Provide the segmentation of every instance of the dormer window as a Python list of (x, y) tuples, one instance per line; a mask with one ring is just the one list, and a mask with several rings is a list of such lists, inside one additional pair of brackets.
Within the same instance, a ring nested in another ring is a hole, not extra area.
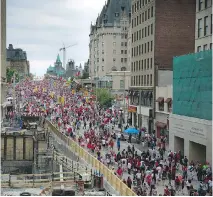
[(119, 13), (116, 12), (115, 15), (115, 17), (119, 17)]

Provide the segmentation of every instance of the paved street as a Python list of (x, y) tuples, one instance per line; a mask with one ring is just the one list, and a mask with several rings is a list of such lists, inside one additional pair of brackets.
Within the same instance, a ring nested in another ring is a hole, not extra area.
[[(121, 146), (120, 150), (122, 151), (123, 149), (127, 150), (127, 148), (130, 144), (130, 146), (134, 144), (135, 148), (139, 156), (141, 154), (143, 150), (147, 151), (148, 149), (147, 145), (146, 144), (143, 148), (141, 144), (131, 143), (131, 144), (126, 141), (121, 141)], [(166, 181), (159, 181), (157, 184), (157, 189), (158, 195), (161, 194), (163, 194), (165, 186), (166, 185), (168, 185), (168, 180), (164, 180)], [(101, 154), (104, 158), (106, 154), (110, 152), (109, 151), (108, 148), (102, 148), (101, 150)], [(123, 178), (126, 179), (130, 176), (132, 180), (133, 180), (133, 176), (132, 174), (130, 175), (125, 171), (123, 174)], [(78, 135), (84, 136), (83, 135), (85, 130), (83, 129), (83, 125), (81, 125), (81, 129), (77, 131)], [(188, 195), (188, 193), (186, 187), (185, 187), (182, 194), (182, 191), (175, 195)], [(113, 142), (115, 142), (114, 151), (117, 153), (116, 141)], [(116, 171), (118, 166), (115, 163), (114, 167)], [(196, 180), (193, 184), (195, 187), (196, 188), (197, 181), (196, 183)], [(118, 128), (116, 125), (115, 129), (118, 133)], [(89, 128), (89, 122), (87, 122), (87, 128)], [(94, 154), (90, 151), (96, 158), (97, 156), (97, 154)], [(167, 153), (166, 151), (165, 156)], [(85, 148), (85, 149), (89, 150), (86, 148)], [(110, 168), (112, 167), (111, 165)]]

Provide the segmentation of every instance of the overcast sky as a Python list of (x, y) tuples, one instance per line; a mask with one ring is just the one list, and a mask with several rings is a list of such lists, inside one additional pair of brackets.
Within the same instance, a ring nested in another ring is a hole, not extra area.
[(62, 52), (59, 52), (59, 50), (64, 42), (66, 46), (77, 43), (77, 45), (68, 49), (66, 53), (66, 59), (74, 59), (77, 65), (82, 64), (89, 58), (89, 36), (91, 20), (94, 23), (106, 0), (27, 0), (7, 0), (7, 48), (9, 44), (13, 44), (14, 48), (21, 48), (27, 52), (28, 59), (30, 62), (30, 72), (38, 76), (42, 76), (51, 63), (52, 66), (57, 56), (58, 52), (63, 62)]

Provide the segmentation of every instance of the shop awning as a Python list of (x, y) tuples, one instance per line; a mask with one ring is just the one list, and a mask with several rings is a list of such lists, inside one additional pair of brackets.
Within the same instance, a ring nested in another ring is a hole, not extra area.
[(165, 102), (165, 103), (169, 103), (173, 100), (171, 98), (167, 98)]
[(164, 99), (163, 97), (157, 97), (159, 98), (155, 101), (161, 103), (162, 101), (163, 103)]
[(155, 123), (156, 127), (163, 128), (161, 129), (166, 128), (167, 124), (160, 122), (156, 121), (158, 122)]

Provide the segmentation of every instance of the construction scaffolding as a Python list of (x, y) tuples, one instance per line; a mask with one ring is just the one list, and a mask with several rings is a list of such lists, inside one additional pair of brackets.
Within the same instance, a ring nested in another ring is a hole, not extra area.
[(212, 120), (212, 49), (207, 51), (203, 51), (198, 53), (185, 55), (183, 56), (173, 58), (173, 113), (179, 115), (187, 116), (201, 119)]

